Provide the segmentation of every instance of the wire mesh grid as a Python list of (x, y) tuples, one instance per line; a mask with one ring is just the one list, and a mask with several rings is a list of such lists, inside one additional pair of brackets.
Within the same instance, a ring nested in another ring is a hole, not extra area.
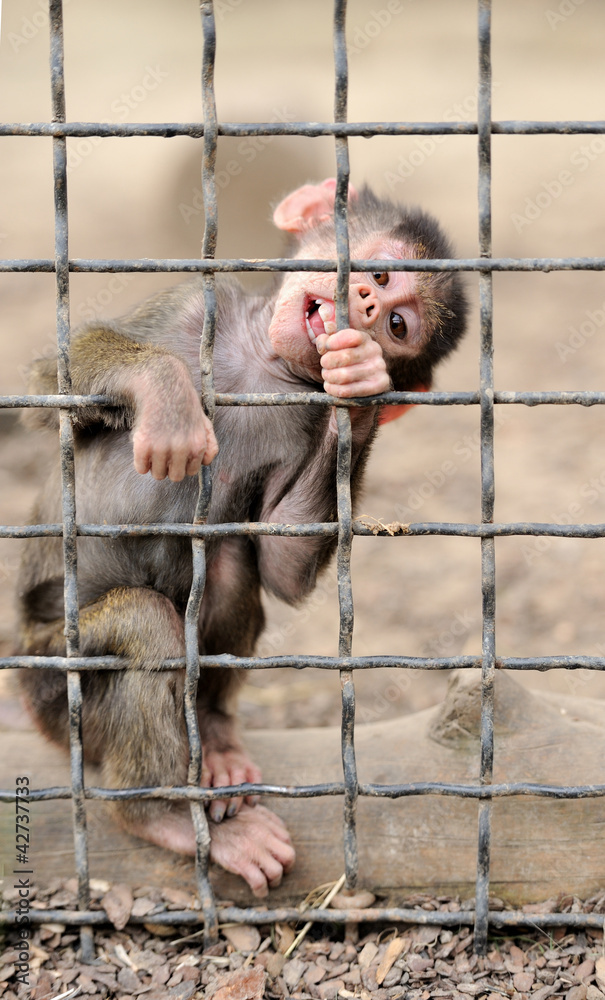
[[(491, 135), (605, 133), (605, 121), (491, 121), (490, 0), (478, 0), (479, 93), (477, 122), (405, 122), (347, 123), (346, 0), (335, 0), (333, 29), (335, 74), (334, 123), (218, 123), (214, 98), (215, 26), (212, 0), (202, 0), (203, 63), (202, 76), (204, 124), (137, 125), (65, 122), (62, 0), (50, 0), (52, 122), (0, 125), (0, 135), (52, 137), (55, 204), (55, 259), (0, 260), (0, 271), (56, 273), (59, 395), (0, 396), (1, 407), (59, 407), (63, 523), (0, 527), (0, 538), (63, 537), (66, 657), (21, 656), (0, 658), (0, 668), (59, 669), (68, 673), (71, 787), (31, 790), (30, 801), (72, 800), (79, 911), (32, 911), (31, 920), (58, 920), (80, 927), (84, 959), (94, 957), (92, 929), (107, 920), (103, 911), (90, 910), (86, 800), (162, 799), (189, 801), (197, 840), (196, 872), (201, 911), (173, 911), (153, 916), (156, 923), (204, 926), (206, 943), (216, 939), (219, 920), (253, 923), (295, 920), (301, 916), (296, 908), (217, 907), (208, 875), (209, 833), (204, 804), (214, 799), (254, 792), (271, 797), (343, 796), (344, 804), (343, 842), (347, 885), (354, 888), (358, 875), (356, 804), (359, 795), (390, 799), (421, 795), (449, 795), (477, 799), (479, 811), (475, 909), (456, 912), (377, 907), (365, 910), (316, 910), (304, 916), (319, 923), (341, 924), (361, 920), (474, 926), (476, 951), (485, 952), (488, 929), (510, 926), (603, 927), (603, 915), (570, 913), (530, 914), (489, 910), (491, 807), (494, 798), (527, 795), (564, 799), (605, 796), (605, 785), (555, 786), (529, 783), (493, 784), (495, 670), (605, 669), (605, 658), (587, 656), (497, 657), (495, 638), (495, 538), (514, 535), (604, 538), (604, 524), (494, 523), (494, 404), (603, 404), (605, 391), (495, 392), (492, 361), (493, 271), (605, 270), (605, 258), (493, 258), (491, 243)], [(198, 272), (204, 275), (205, 319), (200, 353), (203, 405), (211, 417), (215, 406), (337, 405), (337, 522), (292, 525), (260, 523), (206, 524), (211, 487), (210, 470), (202, 469), (196, 514), (191, 524), (83, 524), (76, 521), (73, 432), (70, 413), (81, 406), (110, 404), (107, 397), (72, 394), (69, 359), (69, 272)], [(376, 398), (337, 401), (323, 393), (248, 394), (214, 393), (212, 355), (216, 313), (214, 274), (232, 271), (336, 271), (337, 277), (336, 311), (339, 328), (347, 326), (349, 272), (379, 270), (479, 272), (481, 338), (479, 391), (475, 392), (391, 392)], [(350, 489), (351, 425), (349, 407), (379, 404), (479, 405), (481, 437), (481, 524), (417, 523), (404, 527), (407, 535), (455, 535), (480, 539), (482, 558), (482, 655), (446, 657), (352, 656), (353, 610), (350, 563), (352, 536), (377, 533), (352, 519)], [(125, 663), (113, 656), (79, 656), (77, 536), (190, 536), (193, 552), (193, 580), (185, 617), (186, 659), (165, 661), (163, 669), (186, 666), (185, 711), (190, 756), (187, 787), (118, 790), (84, 786), (83, 768), (81, 672), (124, 669)], [(313, 666), (340, 672), (342, 699), (342, 781), (304, 786), (247, 785), (215, 790), (200, 787), (202, 755), (195, 705), (200, 666), (231, 666), (246, 669)], [(206, 222), (201, 259), (107, 260), (70, 259), (68, 251), (66, 139), (78, 136), (133, 136), (203, 136), (203, 190)], [(340, 628), (338, 657), (297, 656), (245, 657), (199, 655), (197, 625), (205, 580), (205, 538), (241, 535), (336, 535)], [(350, 260), (347, 229), (348, 141), (349, 136), (477, 134), (479, 166), (479, 257), (474, 259), (376, 261)], [(335, 208), (337, 260), (215, 260), (218, 225), (214, 171), (218, 136), (333, 135), (336, 147), (337, 177)], [(420, 782), (393, 785), (363, 784), (357, 778), (354, 737), (355, 703), (353, 671), (381, 667), (419, 669), (482, 668), (479, 784)], [(3, 925), (16, 921), (15, 910), (0, 914)], [(15, 802), (15, 791), (0, 791), (0, 801)]]

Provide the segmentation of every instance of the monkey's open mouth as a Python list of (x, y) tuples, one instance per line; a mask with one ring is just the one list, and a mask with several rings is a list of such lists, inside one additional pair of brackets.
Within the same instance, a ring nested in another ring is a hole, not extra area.
[(305, 312), (305, 322), (308, 335), (314, 345), (319, 334), (330, 334), (336, 332), (335, 315), (335, 307), (332, 301), (317, 297), (307, 297)]

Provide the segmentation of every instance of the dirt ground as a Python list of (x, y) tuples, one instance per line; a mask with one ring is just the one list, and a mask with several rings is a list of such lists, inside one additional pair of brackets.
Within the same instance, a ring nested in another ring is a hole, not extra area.
[[(465, 1000), (470, 997), (546, 1000), (603, 1000), (605, 984), (605, 958), (602, 954), (602, 932), (595, 928), (571, 935), (562, 926), (540, 932), (529, 928), (515, 938), (500, 929), (491, 933), (486, 956), (473, 955), (473, 937), (469, 927), (455, 923), (457, 914), (469, 901), (417, 894), (408, 904), (418, 915), (418, 924), (399, 929), (348, 924), (344, 934), (333, 926), (329, 940), (317, 928), (295, 941), (296, 929), (291, 924), (279, 923), (270, 928), (224, 923), (218, 943), (203, 951), (199, 948), (201, 932), (185, 926), (162, 927), (157, 921), (169, 911), (196, 905), (190, 894), (171, 887), (130, 889), (97, 881), (93, 887), (93, 906), (106, 908), (114, 926), (96, 932), (97, 956), (93, 964), (85, 964), (78, 953), (78, 937), (61, 923), (47, 923), (33, 933), (32, 946), (31, 1000), (68, 999), (82, 994), (125, 999), (144, 994), (148, 1000), (284, 1000), (335, 1000)], [(0, 953), (0, 984), (6, 983), (5, 1000), (24, 1000), (27, 991), (14, 983), (20, 952), (13, 938)], [(75, 879), (61, 884), (57, 879), (47, 892), (37, 892), (38, 907), (74, 905)], [(578, 912), (581, 904), (572, 897), (551, 900), (547, 911)], [(421, 923), (436, 909), (449, 911), (447, 927)], [(584, 913), (603, 914), (603, 895), (582, 903)], [(130, 911), (144, 924), (124, 931), (122, 922)]]

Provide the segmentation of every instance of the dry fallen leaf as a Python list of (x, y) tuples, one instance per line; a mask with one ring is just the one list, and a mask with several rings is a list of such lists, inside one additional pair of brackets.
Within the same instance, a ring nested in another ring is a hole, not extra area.
[(110, 921), (117, 930), (122, 930), (128, 921), (133, 907), (133, 897), (130, 887), (124, 884), (115, 884), (103, 897), (101, 903), (107, 914)]
[(174, 927), (169, 925), (150, 922), (147, 922), (142, 926), (151, 934), (161, 937), (171, 937), (174, 933)]
[(587, 987), (586, 1000), (603, 1000), (605, 994), (595, 986), (592, 985)]
[(358, 957), (358, 963), (361, 970), (365, 970), (369, 967), (376, 956), (378, 949), (375, 943), (369, 940), (364, 946)]
[(110, 890), (111, 886), (109, 882), (103, 879), (99, 879), (91, 878), (89, 881), (90, 888), (92, 892), (102, 893), (106, 893)]
[(275, 935), (278, 951), (283, 954), (285, 953), (294, 941), (296, 935), (292, 927), (286, 924), (275, 924)]
[(605, 987), (605, 957), (602, 956), (597, 959), (595, 966), (595, 972), (597, 981), (600, 987)]
[(285, 963), (284, 954), (272, 952), (268, 957), (266, 964), (266, 970), (270, 977), (274, 979), (281, 973)]
[(162, 896), (167, 902), (185, 909), (192, 908), (195, 902), (195, 896), (190, 892), (181, 889), (169, 887), (164, 887), (162, 890)]
[(222, 976), (220, 988), (214, 993), (213, 1000), (260, 1000), (264, 996), (266, 973), (262, 966), (256, 966), (252, 968), (239, 969)]
[(224, 936), (237, 951), (246, 954), (256, 951), (260, 945), (261, 937), (259, 930), (255, 926), (242, 924), (233, 926), (225, 926), (220, 929)]
[(376, 974), (376, 981), (380, 987), (385, 977), (403, 950), (404, 944), (403, 938), (396, 937), (391, 940), (383, 957), (379, 964)]
[(142, 897), (135, 899), (132, 908), (132, 916), (140, 916), (140, 917), (148, 915), (151, 911), (155, 909), (156, 905), (152, 900), (146, 897)]

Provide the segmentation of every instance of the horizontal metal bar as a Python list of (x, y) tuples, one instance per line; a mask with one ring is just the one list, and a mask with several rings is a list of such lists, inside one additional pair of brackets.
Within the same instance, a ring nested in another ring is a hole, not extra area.
[[(390, 405), (427, 405), (431, 406), (476, 405), (480, 404), (480, 394), (474, 391), (424, 392), (391, 392), (367, 397), (337, 398), (320, 391), (284, 393), (217, 393), (215, 397), (216, 405), (223, 406), (308, 405), (333, 406), (345, 408)], [(494, 392), (494, 403), (532, 406), (541, 405), (579, 405), (588, 406), (605, 404), (605, 391), (593, 390), (565, 390), (523, 391), (503, 390)], [(116, 406), (115, 399), (105, 395), (89, 395), (57, 394), (37, 395), (24, 394), (0, 396), (0, 408), (80, 408), (90, 406)]]
[[(242, 923), (258, 925), (277, 923), (298, 923), (302, 919), (320, 924), (372, 923), (378, 922), (447, 927), (470, 926), (474, 925), (475, 913), (471, 910), (450, 911), (417, 909), (398, 907), (374, 907), (366, 909), (307, 909), (303, 911), (294, 907), (266, 909), (229, 906), (216, 909), (220, 923)], [(488, 911), (489, 925), (495, 929), (510, 927), (543, 928), (564, 926), (603, 929), (605, 915), (597, 913), (563, 913), (531, 914), (510, 910), (510, 911)], [(30, 910), (28, 917), (33, 925), (55, 922), (77, 927), (86, 924), (98, 926), (111, 923), (104, 910)], [(195, 927), (203, 925), (202, 911), (182, 910), (178, 911), (165, 911), (144, 916), (130, 916), (127, 926), (151, 922), (171, 927), (186, 926)], [(18, 913), (14, 910), (0, 911), (0, 925), (8, 926), (16, 923)]]
[[(439, 406), (462, 405), (479, 405), (480, 393), (470, 391), (428, 392), (393, 392), (380, 395), (347, 399), (336, 398), (321, 392), (269, 394), (257, 393), (240, 394), (232, 393), (216, 393), (216, 405), (286, 405), (299, 404), (356, 407), (379, 405), (426, 405)], [(504, 390), (494, 392), (494, 404), (541, 405), (579, 405), (588, 406), (605, 404), (605, 391), (595, 390), (565, 390), (523, 391)]]
[[(302, 260), (287, 258), (259, 259), (184, 259), (172, 258), (116, 259), (75, 259), (69, 261), (69, 271), (77, 273), (177, 273), (296, 272), (337, 272), (337, 261), (324, 259)], [(539, 271), (545, 273), (564, 270), (605, 270), (605, 257), (533, 258), (480, 258), (459, 259), (351, 260), (351, 271), (371, 271), (379, 268), (384, 271), (437, 272)], [(54, 272), (54, 261), (48, 258), (26, 259), (0, 259), (0, 273)]]
[[(374, 907), (366, 909), (307, 909), (303, 911), (295, 907), (269, 908), (218, 907), (217, 913), (220, 923), (242, 923), (260, 925), (275, 923), (298, 923), (302, 919), (321, 924), (339, 923), (337, 924), (379, 922), (448, 927), (473, 926), (476, 914), (471, 910), (450, 911), (417, 909), (398, 907)], [(490, 926), (496, 929), (507, 927), (543, 928), (564, 926), (603, 929), (605, 915), (597, 913), (564, 913), (530, 914), (512, 910), (487, 912)], [(29, 920), (34, 925), (57, 922), (76, 927), (86, 924), (98, 926), (111, 923), (104, 910), (58, 910), (29, 910)], [(178, 911), (165, 911), (144, 916), (130, 916), (127, 926), (151, 922), (169, 927), (188, 926), (196, 927), (204, 924), (202, 911), (182, 910)], [(16, 910), (0, 911), (0, 926), (15, 924), (18, 914)]]
[[(284, 257), (257, 259), (252, 258), (199, 260), (195, 258), (148, 258), (131, 259), (99, 260), (92, 258), (75, 258), (69, 262), (69, 270), (79, 274), (119, 274), (123, 273), (142, 274), (166, 273), (203, 274), (210, 272), (231, 274), (242, 271), (301, 271), (337, 271), (335, 260), (296, 260)], [(538, 271), (546, 273), (553, 271), (605, 271), (605, 257), (469, 257), (456, 260), (351, 260), (351, 271), (372, 271), (379, 267), (384, 271)], [(0, 260), (0, 273), (53, 272), (56, 266), (51, 258)]]
[[(352, 526), (353, 534), (363, 537), (416, 537), (437, 536), (478, 538), (517, 537), (605, 538), (605, 523), (582, 524), (533, 523), (529, 522), (476, 524), (439, 522), (376, 524), (369, 525), (355, 520)], [(99, 524), (76, 524), (76, 534), (81, 537), (102, 537), (117, 538), (140, 537), (172, 537), (195, 538), (242, 536), (313, 537), (338, 535), (338, 522), (329, 522), (294, 525), (269, 522), (230, 522), (218, 524), (152, 523), (119, 525)], [(62, 537), (62, 524), (56, 523), (13, 526), (0, 525), (0, 538)]]
[(35, 407), (56, 408), (75, 408), (95, 406), (115, 406), (116, 402), (106, 395), (49, 394), (45, 395), (14, 395), (0, 396), (0, 408), (31, 408)]
[[(480, 394), (474, 391), (424, 392), (389, 392), (379, 395), (346, 399), (333, 397), (322, 391), (284, 393), (216, 393), (215, 404), (221, 406), (309, 405), (332, 406), (348, 408), (382, 405), (427, 405), (431, 406), (476, 405), (480, 404)], [(541, 405), (579, 405), (588, 406), (605, 404), (605, 391), (591, 390), (565, 390), (523, 391), (503, 390), (494, 392), (494, 403), (532, 406)], [(43, 408), (80, 408), (90, 406), (116, 406), (115, 399), (105, 395), (34, 395), (25, 394), (0, 396), (0, 409), (45, 407)]]
[[(464, 121), (444, 122), (313, 122), (302, 122), (218, 123), (218, 136), (234, 137), (255, 136), (352, 137), (435, 135), (476, 135), (478, 131), (477, 123)], [(168, 138), (182, 136), (200, 139), (204, 134), (204, 126), (200, 123), (160, 123), (39, 122), (35, 123), (0, 123), (0, 136), (59, 137), (155, 137)], [(605, 121), (572, 120), (554, 121), (510, 120), (490, 123), (491, 134), (601, 134), (605, 132)]]
[[(356, 789), (359, 796), (394, 799), (405, 797), (431, 795), (482, 800), (523, 796), (569, 800), (605, 797), (605, 784), (568, 786), (544, 785), (538, 783), (516, 782), (478, 785), (457, 784), (440, 782), (414, 782), (397, 784), (357, 783)], [(345, 795), (345, 782), (335, 782), (310, 785), (280, 786), (258, 783), (245, 783), (217, 788), (187, 786), (139, 787), (124, 789), (112, 789), (94, 786), (87, 787), (84, 794), (86, 799), (108, 801), (154, 800), (208, 802), (218, 799), (248, 795), (260, 795), (276, 798), (302, 799)], [(68, 786), (29, 790), (29, 801), (45, 801), (71, 798), (71, 790)], [(14, 790), (0, 790), (0, 802), (15, 802), (19, 797)]]
[[(228, 654), (199, 656), (200, 667), (242, 669), (247, 670), (260, 669), (293, 668), (300, 670), (311, 667), (328, 670), (354, 669), (359, 670), (386, 668), (435, 670), (470, 669), (481, 667), (481, 655), (464, 655), (438, 658), (390, 655), (375, 655), (355, 657), (332, 657), (298, 654), (261, 657), (238, 657)], [(110, 655), (84, 657), (38, 656), (28, 655), (0, 657), (0, 669), (48, 669), (89, 671), (98, 670), (121, 670), (129, 666), (128, 660)], [(495, 664), (499, 669), (516, 670), (586, 669), (595, 670), (605, 670), (605, 657), (568, 654), (538, 657), (498, 657)], [(185, 665), (185, 657), (166, 660), (154, 669), (165, 670), (183, 669)]]

